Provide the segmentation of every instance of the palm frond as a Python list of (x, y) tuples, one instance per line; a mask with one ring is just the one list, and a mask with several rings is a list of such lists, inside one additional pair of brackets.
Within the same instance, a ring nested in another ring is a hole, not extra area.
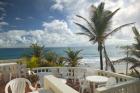
[(94, 23), (90, 23), (87, 19), (79, 15), (75, 15), (78, 17), (82, 19), (87, 22), (87, 23), (92, 30), (95, 35), (96, 33), (95, 27)]
[(68, 61), (70, 66), (74, 67), (78, 65), (80, 59), (84, 58), (79, 55), (82, 50), (73, 51), (73, 50), (69, 48), (65, 51), (67, 55), (65, 58), (66, 61)]
[(89, 41), (95, 41), (96, 39), (96, 37), (91, 37)]
[(81, 32), (75, 34), (84, 35), (90, 37), (90, 35), (86, 33), (83, 32), (82, 34), (82, 32), (80, 33)]
[(132, 69), (133, 69), (137, 67), (140, 67), (140, 63), (136, 63), (129, 68)]
[(135, 22), (131, 23), (130, 23), (122, 25), (118, 27), (109, 33), (105, 35), (105, 38), (114, 33), (118, 31), (124, 27), (131, 25), (135, 24), (133, 23)]
[(75, 22), (75, 24), (82, 28), (85, 32), (91, 35), (95, 36), (96, 35), (89, 30), (89, 29), (84, 26), (80, 24)]
[(119, 8), (117, 9), (113, 12), (111, 14), (111, 12), (107, 14), (105, 15), (107, 15), (105, 19), (108, 21), (121, 9)]
[(132, 57), (126, 57), (113, 61), (114, 64), (119, 63), (123, 63), (123, 62), (135, 64), (135, 63), (139, 63), (140, 61)]
[(103, 13), (104, 9), (104, 7), (105, 3), (103, 2), (101, 2), (97, 9), (98, 9), (99, 14), (100, 13)]
[(134, 27), (136, 26), (132, 27), (132, 31), (134, 32), (135, 36), (140, 36), (140, 35), (136, 27)]

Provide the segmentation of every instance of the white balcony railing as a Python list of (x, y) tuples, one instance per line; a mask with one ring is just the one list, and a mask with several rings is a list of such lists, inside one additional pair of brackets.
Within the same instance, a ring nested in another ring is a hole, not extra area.
[(117, 81), (117, 84), (108, 88), (109, 87), (104, 87), (98, 88), (96, 89), (96, 93), (140, 93), (140, 80), (136, 78), (129, 76), (124, 75), (111, 72), (99, 70), (94, 70), (90, 68), (78, 67), (39, 67), (41, 68), (36, 68), (32, 69), (35, 73), (46, 72), (50, 72), (54, 74), (52, 75), (59, 76), (63, 76), (63, 73), (60, 71), (67, 72), (70, 70), (72, 71), (78, 69), (83, 69), (85, 71), (85, 75), (98, 75), (110, 77), (115, 77)]
[(113, 86), (109, 88), (105, 87), (98, 88), (96, 89), (96, 93), (140, 93), (140, 80), (133, 80), (125, 82), (124, 82)]

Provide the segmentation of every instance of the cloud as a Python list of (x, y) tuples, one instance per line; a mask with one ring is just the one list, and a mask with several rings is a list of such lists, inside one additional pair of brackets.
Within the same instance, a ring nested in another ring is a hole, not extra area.
[(5, 9), (2, 7), (0, 7), (0, 11), (5, 12)]
[(54, 5), (50, 8), (62, 11), (64, 7), (60, 4), (58, 3)]
[(7, 25), (9, 24), (6, 22), (0, 22), (1, 27), (2, 26)]
[(90, 43), (87, 43), (87, 38), (82, 36), (81, 38), (81, 36), (77, 36), (76, 34), (72, 32), (65, 21), (61, 20), (54, 20), (50, 22), (45, 22), (41, 25), (45, 28), (41, 30), (32, 30), (28, 31), (22, 30), (11, 30), (7, 32), (4, 32), (0, 34), (0, 43), (1, 47), (29, 47), (30, 45), (31, 44), (36, 42), (43, 45), (47, 46), (51, 46), (55, 47), (60, 46), (78, 46), (82, 45), (86, 43), (86, 45), (90, 45)]
[(33, 19), (35, 18), (31, 16), (29, 17), (27, 18), (29, 19)]
[[(95, 4), (96, 6), (103, 0), (97, 0), (93, 2), (93, 0), (76, 0), (78, 1), (72, 0), (53, 0), (56, 2), (51, 7), (52, 10), (57, 10), (67, 14), (67, 19), (65, 20), (57, 20), (54, 18), (53, 17), (51, 22), (44, 21), (42, 25), (43, 27), (43, 29), (37, 30), (27, 30), (29, 31), (23, 30), (9, 30), (8, 32), (4, 32), (0, 34), (0, 43), (1, 47), (27, 47), (32, 43), (37, 42), (43, 45), (48, 46), (88, 46), (92, 44), (89, 42), (87, 37), (83, 36), (76, 35), (75, 33), (78, 32), (83, 31), (73, 23), (74, 21), (83, 22), (75, 18), (75, 15), (78, 14), (86, 18), (90, 17), (89, 16), (90, 6), (91, 4)], [(120, 7), (121, 9), (113, 18), (113, 23), (112, 28), (114, 28), (125, 23), (132, 22), (137, 22), (137, 23), (136, 27), (140, 28), (140, 16), (139, 12), (140, 8), (140, 1), (138, 0), (104, 0), (106, 3), (105, 8), (113, 11), (118, 8)], [(127, 27), (129, 28), (125, 28), (111, 36), (107, 39), (106, 44), (120, 45), (125, 44), (129, 44), (133, 42), (133, 34), (131, 30), (131, 27)], [(22, 19), (17, 17), (17, 20), (21, 20)], [(0, 23), (3, 24), (5, 23)]]
[[(140, 28), (140, 16), (139, 12), (140, 8), (140, 1), (138, 0), (126, 0), (128, 1), (124, 0), (103, 0), (105, 1), (105, 9), (107, 9), (113, 11), (118, 8), (121, 8), (116, 14), (113, 18), (112, 20), (113, 22), (112, 27), (111, 25), (112, 30), (117, 27), (124, 24), (133, 22), (137, 22), (136, 27), (139, 28)], [(121, 44), (128, 44), (128, 42), (129, 40), (129, 43), (134, 42), (133, 36), (134, 36), (131, 28), (132, 26), (128, 27), (127, 27), (120, 30), (120, 31), (109, 37), (106, 43), (108, 44), (112, 44), (116, 45), (120, 43)], [(82, 16), (86, 18), (88, 18), (90, 14), (89, 15), (90, 9), (91, 8), (89, 8), (92, 3), (90, 1), (83, 4), (84, 5), (86, 5), (80, 9), (78, 8), (75, 9), (77, 10), (71, 9), (68, 10), (74, 10), (75, 12), (73, 12), (69, 11), (69, 12), (74, 15), (69, 15), (67, 21), (68, 19), (68, 21), (71, 26), (71, 27), (75, 29), (75, 24), (72, 24), (74, 23), (70, 21), (72, 20), (77, 21), (77, 22), (85, 24), (82, 22), (84, 21), (79, 20), (75, 17), (76, 13), (74, 13), (77, 12), (77, 14)], [(104, 1), (102, 0), (96, 0), (93, 4), (96, 6), (100, 4), (101, 1)], [(77, 28), (76, 30), (81, 31), (79, 30), (83, 31), (82, 30)], [(82, 6), (83, 5), (81, 4), (82, 5), (79, 4), (78, 6)], [(114, 43), (114, 41), (117, 42), (119, 43)], [(83, 0), (82, 0), (83, 2), (85, 1)], [(66, 8), (65, 6), (64, 9)], [(74, 7), (69, 7), (72, 8)]]
[(9, 24), (7, 22), (1, 21), (0, 24), (0, 32), (4, 26), (8, 26)]
[(19, 18), (21, 17), (16, 17), (15, 20), (19, 21), (23, 21), (25, 19)]
[(6, 4), (5, 2), (0, 1), (0, 5), (2, 6)]
[[(63, 10), (65, 12), (70, 13), (68, 14), (72, 13), (76, 13), (81, 12), (78, 10), (84, 10), (92, 3), (95, 3), (93, 1), (91, 2), (91, 0), (76, 0), (78, 1), (72, 0), (54, 0), (55, 4), (53, 4), (51, 8), (55, 10), (58, 10), (62, 11)], [(81, 6), (83, 7), (80, 7)]]

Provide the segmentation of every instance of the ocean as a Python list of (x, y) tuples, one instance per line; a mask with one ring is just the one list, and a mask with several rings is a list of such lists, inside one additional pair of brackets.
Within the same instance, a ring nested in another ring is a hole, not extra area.
[[(89, 47), (69, 47), (71, 48), (74, 50), (82, 50), (80, 55), (84, 58), (81, 61), (81, 65), (83, 62), (85, 67), (85, 65), (89, 67), (94, 67), (95, 69), (99, 69), (100, 65), (99, 58), (99, 54), (97, 48), (97, 46), (91, 46)], [(22, 55), (27, 54), (31, 52), (31, 49), (29, 48), (0, 48), (0, 60), (9, 59), (16, 59), (21, 57)], [(126, 53), (125, 55), (124, 50), (123, 51), (120, 47), (111, 45), (109, 46), (110, 45), (106, 46), (107, 52), (111, 60), (115, 60), (121, 58), (126, 57)], [(50, 51), (56, 52), (58, 55), (62, 56), (66, 56), (65, 50), (68, 48), (70, 48), (68, 47), (48, 47), (44, 49), (45, 52)], [(122, 65), (116, 65), (116, 68), (119, 68), (120, 71), (121, 67), (124, 71), (124, 68), (125, 64), (120, 64)]]
[[(97, 48), (97, 46), (91, 46), (89, 47), (48, 47), (44, 49), (45, 52), (50, 51), (56, 52), (57, 54), (62, 56), (66, 56), (65, 50), (68, 48), (72, 48), (74, 50), (82, 50), (80, 55), (84, 58), (82, 59), (92, 59), (96, 61), (99, 59), (99, 54)], [(29, 48), (0, 48), (0, 59), (16, 59), (21, 57), (22, 55), (27, 54), (31, 52), (31, 49)], [(116, 46), (110, 45), (112, 46), (106, 46), (107, 51), (110, 58), (115, 59), (119, 58), (124, 56), (123, 50)]]

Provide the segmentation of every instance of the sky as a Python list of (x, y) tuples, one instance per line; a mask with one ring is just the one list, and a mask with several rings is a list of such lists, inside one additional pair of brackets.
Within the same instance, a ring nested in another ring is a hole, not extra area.
[[(101, 2), (105, 2), (105, 9), (109, 9), (109, 10), (113, 11), (118, 8), (121, 8), (113, 18), (112, 21), (112, 29), (123, 24), (127, 23), (136, 22), (135, 26), (139, 29), (140, 27), (140, 12), (139, 14), (140, 6), (140, 0), (0, 0), (0, 47), (8, 48), (10, 47), (14, 48), (19, 47), (28, 47), (33, 43), (38, 43), (47, 47), (55, 47), (86, 46), (90, 46), (93, 44), (88, 41), (89, 38), (85, 36), (80, 36), (75, 33), (79, 32), (84, 31), (74, 24), (74, 22), (83, 22), (74, 15), (78, 15), (77, 14), (82, 16), (88, 19), (90, 14), (90, 7), (92, 4), (96, 6), (100, 4)], [(134, 43), (133, 34), (131, 28), (132, 26), (125, 28), (111, 36), (106, 40), (106, 44), (109, 45), (116, 45), (130, 44)]]

